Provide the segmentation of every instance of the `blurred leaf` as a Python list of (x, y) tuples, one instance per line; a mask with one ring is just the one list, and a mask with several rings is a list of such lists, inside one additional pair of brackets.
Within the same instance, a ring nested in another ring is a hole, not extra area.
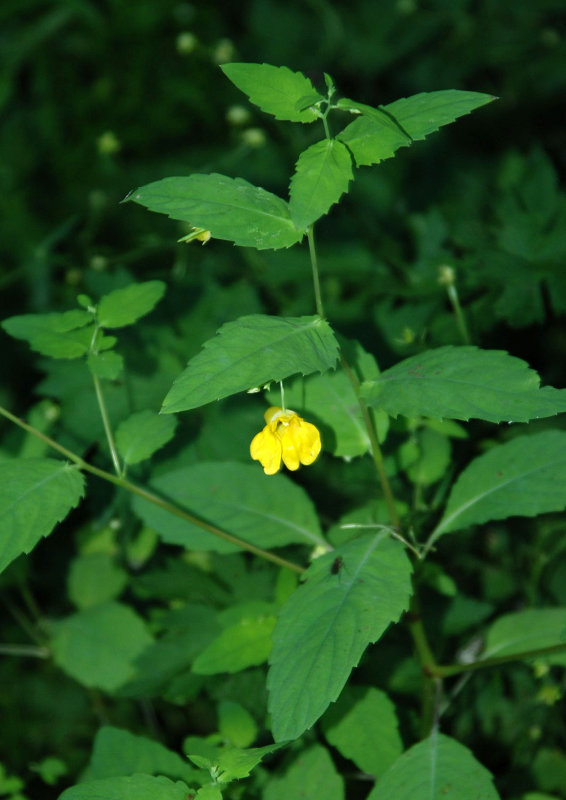
[(528, 436), (518, 437), (506, 443), (496, 446), (476, 459), (462, 472), (453, 486), (442, 518), (431, 535), (429, 544), (435, 541), (440, 535), (491, 520), (502, 519), (513, 516), (526, 516), (533, 517), (543, 513), (562, 510), (566, 505), (566, 431), (549, 430)]
[(231, 701), (221, 701), (218, 706), (218, 725), (220, 734), (234, 746), (241, 748), (246, 748), (250, 746), (258, 735), (258, 727), (254, 719), (248, 711), (241, 704)]
[(122, 373), (124, 364), (122, 356), (113, 351), (108, 351), (104, 352), (89, 352), (87, 358), (87, 363), (91, 373), (99, 378), (111, 380), (114, 380)]
[(32, 349), (44, 355), (56, 358), (76, 358), (85, 354), (89, 349), (94, 331), (93, 319), (91, 314), (86, 311), (74, 310), (62, 313), (38, 314), (15, 316), (4, 320), (1, 324), (4, 329), (10, 336), (27, 341)]
[[(358, 662), (367, 645), (378, 640), (392, 621), (396, 622), (409, 603), (411, 566), (401, 546), (381, 533), (377, 535), (364, 534), (314, 561), (305, 574), (305, 581), (283, 606), (274, 631), (268, 685), (274, 738), (278, 741), (295, 738), (312, 726), (342, 689), (352, 669)], [(342, 567), (334, 574), (332, 569), (337, 557), (342, 558)]]
[(0, 463), (0, 572), (14, 559), (22, 553), (29, 553), (43, 536), (47, 536), (58, 522), (65, 518), (71, 509), (76, 506), (84, 493), (84, 478), (76, 467), (54, 459), (10, 459)]
[(194, 800), (222, 800), (222, 793), (218, 786), (214, 784), (207, 784), (199, 789), (197, 793), (194, 797)]
[[(262, 548), (280, 547), (287, 544), (297, 543), (312, 547), (325, 544), (314, 507), (304, 490), (284, 474), (267, 476), (253, 464), (203, 462), (160, 475), (149, 483), (151, 488), (191, 513)], [(223, 553), (239, 551), (238, 546), (219, 538), (139, 497), (135, 497), (133, 503), (134, 509), (147, 525), (156, 529), (166, 543), (181, 545), (192, 550), (212, 550)]]
[(67, 766), (61, 759), (54, 757), (46, 757), (38, 763), (30, 764), (30, 770), (38, 774), (43, 782), (50, 786), (54, 785), (59, 781), (61, 777), (67, 774), (69, 770)]
[(119, 596), (128, 582), (128, 574), (118, 566), (114, 558), (106, 553), (93, 553), (75, 558), (71, 564), (68, 579), (68, 590), (69, 598), (77, 608), (84, 609), (102, 604)]
[(134, 661), (153, 641), (140, 617), (129, 607), (112, 602), (81, 611), (54, 624), (51, 644), (54, 660), (65, 672), (84, 686), (112, 692), (126, 682), (134, 673)]
[(297, 162), (295, 173), (291, 179), (289, 209), (294, 222), (298, 229), (303, 230), (327, 212), (331, 206), (339, 200), (343, 193), (348, 191), (349, 181), (353, 179), (351, 156), (346, 146), (336, 139), (325, 139), (312, 145), (302, 152)]
[(450, 441), (446, 436), (431, 429), (425, 428), (416, 433), (417, 458), (406, 467), (405, 471), (410, 480), (415, 484), (423, 486), (428, 486), (440, 480), (448, 471), (451, 461), (451, 452)]
[(124, 288), (118, 289), (102, 297), (97, 307), (97, 317), (99, 325), (105, 328), (121, 328), (132, 324), (142, 317), (148, 314), (162, 298), (166, 289), (166, 284), (156, 280), (142, 283), (134, 283)]
[(197, 674), (211, 675), (226, 672), (231, 673), (240, 671), (248, 667), (259, 665), (266, 661), (271, 649), (271, 636), (276, 620), (275, 616), (267, 615), (255, 616), (247, 616), (234, 625), (228, 627), (199, 654), (193, 664), (192, 669)]
[(144, 773), (152, 775), (164, 775), (173, 779), (181, 779), (188, 782), (194, 780), (196, 772), (182, 757), (155, 741), (109, 725), (105, 725), (96, 732), (91, 759), (85, 777), (90, 781), (119, 776), (133, 775), (137, 773)]
[(497, 619), (488, 629), (482, 659), (510, 655), (558, 645), (565, 645), (564, 652), (539, 657), (551, 663), (566, 666), (566, 608), (537, 608), (520, 611), (505, 615)]
[(318, 118), (316, 114), (308, 108), (301, 111), (297, 109), (297, 103), (306, 97), (319, 96), (310, 80), (300, 72), (294, 72), (284, 66), (280, 67), (267, 64), (247, 63), (229, 63), (221, 66), (222, 71), (234, 85), (248, 96), (251, 102), (258, 106), (265, 112), (274, 115), (276, 119), (307, 123), (312, 122)]
[(302, 239), (303, 232), (297, 229), (292, 221), (288, 205), (283, 199), (240, 178), (235, 179), (217, 174), (193, 174), (185, 177), (170, 177), (143, 186), (129, 194), (126, 200), (132, 200), (155, 212), (166, 214), (173, 219), (188, 222), (193, 226), (210, 230), (213, 238), (230, 241), (239, 246), (260, 249), (276, 249), (289, 247)]
[(322, 719), (322, 726), (326, 740), (339, 751), (341, 755), (353, 761), (360, 770), (373, 776), (378, 777), (402, 754), (403, 746), (399, 731), (395, 707), (385, 693), (372, 687), (354, 686), (347, 686), (336, 703), (331, 706)]
[(149, 458), (158, 450), (173, 438), (177, 424), (176, 418), (163, 416), (149, 410), (145, 410), (134, 413), (120, 424), (116, 431), (116, 444), (119, 452), (126, 464), (132, 465)]
[[(539, 787), (544, 790), (559, 792), (563, 797), (563, 790), (566, 783), (566, 758), (563, 751), (556, 748), (546, 747), (543, 746), (538, 750), (532, 764), (532, 773)], [(546, 795), (534, 796), (534, 800), (554, 800)]]
[(452, 795), (460, 800), (499, 800), (499, 796), (493, 785), (493, 777), (474, 757), (468, 749), (453, 739), (434, 732), (430, 737), (410, 748), (384, 773), (366, 800), (430, 800)]
[(272, 775), (266, 785), (263, 794), (264, 800), (289, 800), (293, 798), (326, 798), (334, 800), (344, 800), (344, 780), (337, 770), (326, 748), (319, 744), (314, 744), (297, 756), (284, 775)]
[(326, 321), (317, 316), (283, 318), (257, 314), (243, 317), (222, 326), (214, 338), (205, 343), (201, 352), (190, 361), (186, 369), (176, 380), (164, 401), (162, 411), (169, 413), (193, 409), (219, 399), (274, 381), (279, 381), (296, 373), (306, 374), (325, 371), (335, 366), (338, 355), (338, 346), (332, 330)]
[(59, 800), (101, 800), (105, 798), (116, 800), (167, 800), (186, 800), (188, 792), (186, 784), (179, 781), (174, 783), (165, 777), (155, 777), (143, 774), (138, 774), (130, 776), (122, 776), (86, 782), (70, 788), (61, 794)]
[(539, 388), (540, 377), (523, 361), (503, 351), (487, 350), (466, 346), (458, 347), (448, 346), (431, 350), (405, 360), (385, 371), (373, 381), (366, 381), (362, 386), (362, 395), (370, 405), (386, 410), (390, 415), (421, 416), (461, 419), (479, 418), (492, 422), (526, 422), (531, 419), (552, 416), (566, 410), (566, 390), (559, 390), (552, 387)]

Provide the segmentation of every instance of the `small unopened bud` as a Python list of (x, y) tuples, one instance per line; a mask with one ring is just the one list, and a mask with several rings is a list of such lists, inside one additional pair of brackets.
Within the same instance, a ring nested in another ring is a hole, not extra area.
[(239, 126), (248, 123), (251, 116), (249, 110), (241, 105), (234, 105), (229, 107), (226, 113), (226, 119), (228, 123), (234, 126)]
[(104, 156), (111, 156), (117, 154), (120, 150), (122, 146), (120, 141), (113, 131), (106, 131), (97, 138), (97, 147), (100, 154)]
[(438, 283), (441, 285), (450, 286), (454, 284), (455, 280), (455, 270), (451, 266), (445, 265), (439, 266), (438, 277)]
[(181, 55), (188, 55), (194, 51), (198, 43), (197, 37), (192, 32), (184, 31), (177, 36), (176, 45), (177, 52)]
[(241, 136), (244, 143), (251, 147), (257, 148), (261, 147), (265, 144), (266, 138), (264, 131), (260, 128), (255, 127), (251, 127), (241, 132)]

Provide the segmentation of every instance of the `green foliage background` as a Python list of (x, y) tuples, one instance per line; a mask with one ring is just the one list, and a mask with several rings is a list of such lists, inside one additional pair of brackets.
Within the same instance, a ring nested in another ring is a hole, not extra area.
[[(218, 68), (234, 60), (286, 64), (324, 86), (323, 69), (332, 75), (342, 95), (376, 106), (419, 92), (454, 88), (497, 95), (496, 102), (372, 169), (362, 168), (351, 191), (316, 229), (328, 318), (377, 357), (381, 371), (425, 350), (461, 343), (458, 328), (438, 276), (442, 265), (452, 266), (474, 345), (508, 351), (536, 368), (544, 385), (565, 387), (566, 219), (564, 127), (560, 115), (566, 84), (563, 1), (405, 0), (194, 2), (6, 0), (0, 10), (1, 33), (0, 318), (75, 309), (77, 293), (98, 296), (143, 280), (167, 283), (165, 297), (143, 324), (119, 331), (119, 352), (129, 366), (128, 385), (107, 384), (107, 404), (115, 428), (132, 413), (157, 412), (173, 381), (222, 324), (251, 314), (310, 315), (314, 311), (306, 246), (272, 252), (233, 247), (229, 242), (176, 244), (188, 227), (120, 201), (134, 188), (170, 175), (217, 172), (242, 178), (284, 197), (297, 155), (321, 136), (309, 126), (278, 122), (249, 104)], [(158, 549), (151, 519), (141, 526), (112, 488), (89, 477), (88, 499), (51, 537), (1, 575), (2, 641), (25, 646), (47, 633), (53, 643), (53, 660), (1, 655), (0, 736), (0, 793), (54, 799), (83, 772), (102, 782), (116, 774), (100, 754), (119, 728), (161, 742), (169, 751), (146, 753), (147, 744), (120, 743), (136, 753), (138, 771), (169, 776), (124, 785), (124, 796), (177, 797), (175, 781), (190, 780), (202, 765), (171, 761), (171, 751), (192, 752), (184, 737), (213, 734), (242, 748), (265, 746), (266, 701), (261, 659), (227, 672), (225, 655), (208, 649), (214, 633), (237, 637), (242, 618), (254, 620), (255, 654), (265, 640), (277, 608), (295, 587), (273, 567), (234, 553), (182, 557), (172, 529)], [(566, 605), (563, 516), (496, 522), (446, 538), (424, 581), (423, 603), (432, 642), (441, 659), (475, 643), (471, 635), (483, 621), (527, 607)], [(547, 662), (479, 672), (455, 697), (443, 720), (443, 731), (466, 745), (493, 775), (502, 798), (566, 797), (562, 669)], [(72, 361), (49, 362), (1, 331), (0, 403), (101, 467), (108, 468), (104, 435), (89, 376)], [(397, 487), (418, 493), (416, 521), (434, 517), (453, 480), (473, 457), (520, 432), (482, 422), (440, 428), (400, 418), (391, 422), (387, 468)], [(262, 425), (263, 399), (244, 395), (180, 415), (175, 438), (152, 461), (152, 483), (199, 481), (201, 462), (249, 463), (249, 441)], [(311, 420), (320, 425), (328, 452), (293, 479), (313, 500), (335, 546), (344, 543), (337, 521), (375, 496), (375, 477), (356, 430), (337, 442), (314, 393)], [(395, 697), (405, 745), (415, 740), (419, 678), (404, 631), (397, 625), (357, 669), (354, 688), (377, 685)], [(339, 798), (344, 779), (351, 797), (366, 796), (353, 776), (357, 768), (379, 774), (391, 761), (366, 766), (344, 748), (329, 718), (323, 736), (308, 733), (305, 759), (313, 774), (329, 774), (321, 741), (333, 746), (340, 774), (310, 791)], [(305, 782), (292, 751), (272, 754), (249, 792), (277, 800)], [(51, 455), (41, 443), (1, 422), (0, 469), (15, 455), (39, 459)], [(86, 642), (84, 664), (69, 656), (67, 631), (86, 620), (99, 631), (108, 653)], [(124, 677), (108, 661), (128, 630), (127, 657), (138, 669)], [(385, 522), (379, 501), (352, 516), (352, 522)], [(564, 425), (560, 418), (530, 423), (537, 437)], [(147, 483), (149, 467), (131, 456), (131, 475)], [(313, 542), (319, 533), (309, 508), (300, 509)], [(268, 769), (278, 777), (261, 795)], [(339, 712), (346, 718), (351, 697), (344, 697)], [(184, 647), (190, 615), (191, 643)]]

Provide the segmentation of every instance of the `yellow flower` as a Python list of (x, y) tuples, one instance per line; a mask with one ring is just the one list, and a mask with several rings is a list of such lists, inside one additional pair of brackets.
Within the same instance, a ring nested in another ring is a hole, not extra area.
[(321, 450), (321, 440), (319, 431), (315, 426), (304, 420), (296, 413), (288, 409), (284, 410), (278, 407), (270, 407), (264, 414), (266, 425), (253, 439), (250, 446), (250, 452), (252, 459), (260, 461), (267, 475), (272, 475), (279, 471), (282, 461), (289, 470), (297, 470), (301, 464), (308, 465), (314, 462)]

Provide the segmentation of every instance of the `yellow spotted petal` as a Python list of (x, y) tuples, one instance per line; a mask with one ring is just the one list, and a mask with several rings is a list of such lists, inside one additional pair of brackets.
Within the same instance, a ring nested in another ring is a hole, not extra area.
[(259, 461), (263, 467), (265, 474), (270, 475), (277, 473), (281, 465), (281, 443), (279, 437), (271, 431), (268, 425), (263, 430), (254, 437), (250, 445), (250, 454), (253, 459)]

